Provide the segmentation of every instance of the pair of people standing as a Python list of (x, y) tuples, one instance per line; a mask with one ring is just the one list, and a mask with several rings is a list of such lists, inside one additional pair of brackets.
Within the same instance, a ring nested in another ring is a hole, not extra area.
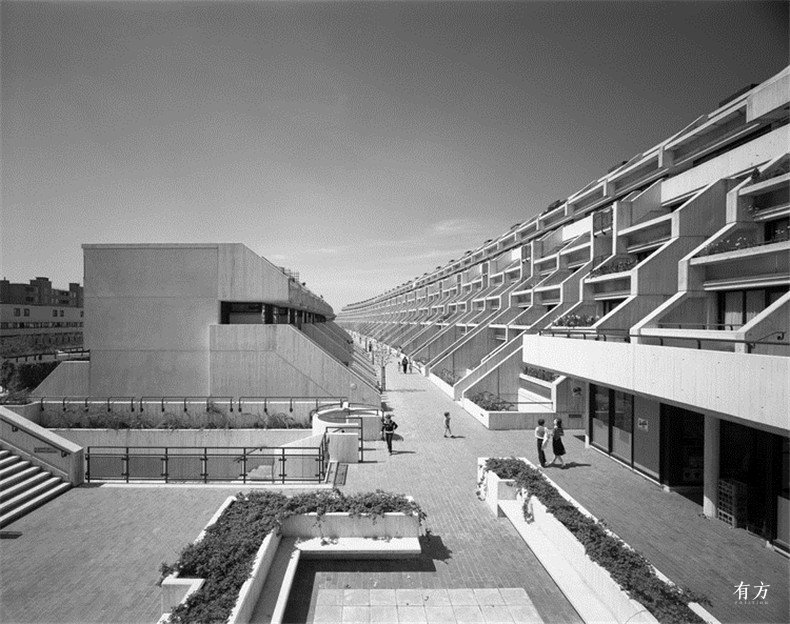
[(554, 457), (549, 465), (553, 465), (558, 460), (563, 469), (565, 465), (563, 457), (566, 453), (562, 439), (564, 432), (561, 418), (554, 419), (554, 428), (546, 428), (544, 419), (539, 419), (535, 432), (539, 460), (541, 467), (547, 466), (545, 451), (551, 446)]

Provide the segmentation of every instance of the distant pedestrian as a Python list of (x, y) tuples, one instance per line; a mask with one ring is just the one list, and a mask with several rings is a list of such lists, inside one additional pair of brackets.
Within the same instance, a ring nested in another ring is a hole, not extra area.
[(450, 438), (454, 438), (450, 426), (450, 422), (451, 418), (450, 416), (450, 412), (444, 412), (444, 436), (445, 438), (449, 436)]
[(406, 373), (409, 365), (409, 361), (408, 358), (404, 355), (402, 362), (402, 367), (404, 375)]
[(541, 418), (542, 419), (538, 419), (538, 426), (536, 427), (534, 432), (537, 444), (537, 449), (539, 461), (541, 467), (546, 467), (546, 458), (544, 450), (544, 444), (548, 437), (548, 431), (545, 425), (545, 420)]
[(566, 452), (562, 439), (564, 432), (561, 418), (554, 419), (554, 427), (550, 432), (552, 443), (552, 449), (554, 456), (550, 465), (554, 465), (555, 461), (559, 460), (561, 467), (565, 467), (563, 456)]
[(408, 362), (408, 371), (409, 373), (413, 373), (413, 360), (410, 359)]
[(398, 427), (397, 423), (393, 420), (391, 415), (387, 414), (382, 425), (382, 433), (388, 449), (390, 455), (393, 453), (392, 446), (392, 442), (395, 431)]

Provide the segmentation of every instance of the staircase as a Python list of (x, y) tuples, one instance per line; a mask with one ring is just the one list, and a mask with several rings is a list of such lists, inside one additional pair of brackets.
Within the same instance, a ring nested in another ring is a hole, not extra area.
[(71, 485), (47, 471), (34, 465), (5, 449), (0, 449), (0, 529), (24, 515), (35, 509), (69, 489)]

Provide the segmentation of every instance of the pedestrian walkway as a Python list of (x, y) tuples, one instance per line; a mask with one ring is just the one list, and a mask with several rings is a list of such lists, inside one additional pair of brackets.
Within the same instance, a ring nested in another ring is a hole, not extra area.
[[(288, 622), (313, 621), (318, 593), (327, 590), (423, 589), (427, 592), (435, 590), (523, 588), (543, 621), (550, 623), (581, 622), (579, 616), (507, 519), (495, 517), (487, 506), (476, 498), (477, 456), (524, 455), (528, 432), (488, 431), (426, 379), (417, 373), (403, 374), (392, 364), (387, 371), (387, 389), (383, 399), (399, 426), (397, 432), (404, 440), (395, 442), (393, 455), (387, 454), (385, 442), (370, 442), (366, 448), (365, 463), (349, 466), (346, 485), (341, 488), (345, 493), (370, 491), (378, 489), (412, 496), (428, 515), (426, 525), (430, 533), (423, 541), (423, 557), (416, 561), (352, 562), (337, 561), (307, 561), (300, 564), (286, 616)], [(450, 411), (454, 438), (443, 438), (445, 411)]]

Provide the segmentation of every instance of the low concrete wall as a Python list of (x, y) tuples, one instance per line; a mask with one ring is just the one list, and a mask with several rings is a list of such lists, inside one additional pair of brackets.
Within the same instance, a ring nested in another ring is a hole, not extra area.
[(486, 411), (467, 398), (461, 399), (461, 406), (477, 420), (487, 428), (491, 430), (525, 430), (534, 429), (537, 425), (537, 419), (542, 418), (548, 420), (554, 417), (555, 413), (549, 409), (533, 412), (501, 411)]
[(94, 446), (104, 446), (173, 447), (177, 446), (192, 447), (278, 447), (295, 442), (310, 435), (310, 430), (299, 429), (275, 430), (249, 429), (208, 430), (124, 429), (115, 430), (109, 429), (75, 429), (50, 429), (54, 433), (83, 447)]
[(242, 586), (235, 606), (228, 620), (228, 624), (246, 624), (250, 622), (266, 579), (281, 541), (281, 534), (274, 532), (266, 536), (256, 554), (250, 576)]
[(420, 533), (420, 524), (417, 516), (400, 513), (386, 513), (382, 516), (351, 516), (347, 513), (333, 513), (326, 513), (318, 523), (318, 517), (315, 513), (292, 516), (286, 519), (281, 527), (282, 535), (292, 537), (320, 537), (335, 538), (352, 537), (375, 538), (393, 537), (397, 538), (408, 537), (418, 537)]
[(5, 408), (19, 415), (36, 424), (43, 426), (40, 421), (41, 411), (38, 404), (29, 403), (24, 405), (4, 405)]

